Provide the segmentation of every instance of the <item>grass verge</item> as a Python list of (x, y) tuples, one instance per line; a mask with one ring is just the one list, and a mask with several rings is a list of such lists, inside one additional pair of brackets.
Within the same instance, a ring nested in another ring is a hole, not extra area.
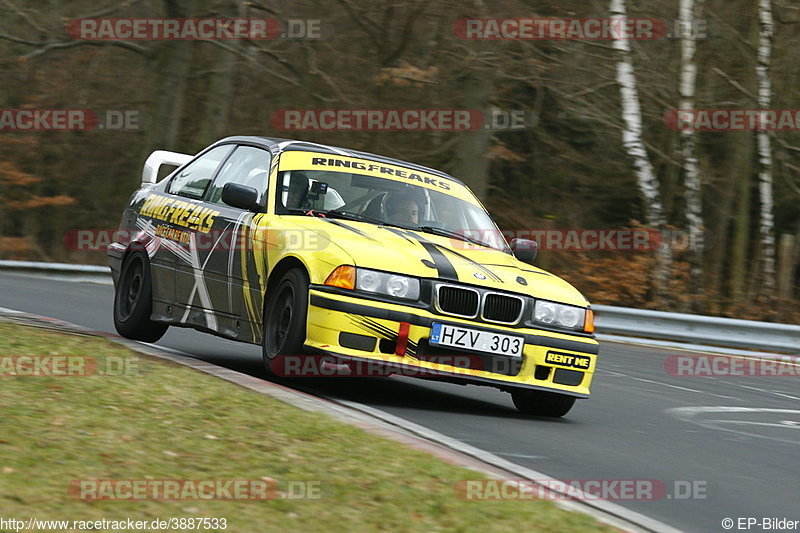
[[(143, 357), (105, 339), (59, 333), (0, 321), (0, 361), (21, 355), (92, 356), (106, 373), (80, 377), (3, 376), (0, 364), (0, 509), (4, 518), (70, 520), (147, 520), (186, 517), (227, 518), (227, 532), (280, 531), (426, 531), (518, 532), (525, 530), (561, 532), (615, 531), (582, 514), (567, 512), (546, 501), (462, 501), (453, 492), (458, 480), (483, 478), (479, 474), (320, 415), (304, 411), (187, 368)], [(256, 479), (273, 478), (282, 491), (301, 481), (317, 483), (320, 499), (252, 501), (84, 501), (69, 495), (66, 487), (75, 479)]]

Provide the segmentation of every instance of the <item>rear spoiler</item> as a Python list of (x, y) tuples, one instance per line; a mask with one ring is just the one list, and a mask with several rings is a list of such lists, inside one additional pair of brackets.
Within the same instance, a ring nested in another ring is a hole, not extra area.
[(180, 153), (161, 150), (152, 152), (145, 162), (142, 174), (142, 186), (155, 184), (157, 180), (159, 170), (162, 165), (168, 165), (181, 166), (190, 161), (194, 156)]

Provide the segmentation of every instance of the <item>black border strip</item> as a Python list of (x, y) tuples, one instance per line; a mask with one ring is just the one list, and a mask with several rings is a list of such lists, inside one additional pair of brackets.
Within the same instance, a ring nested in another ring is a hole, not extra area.
[[(431, 281), (427, 278), (419, 278), (422, 284), (420, 300), (404, 300), (381, 295), (376, 293), (366, 293), (362, 291), (355, 292), (351, 289), (344, 289), (336, 287), (317, 284), (312, 284), (310, 288), (317, 291), (348, 297), (355, 297), (372, 302), (380, 302), (424, 309), (442, 317), (436, 320), (451, 320), (453, 316), (441, 313), (434, 309), (428, 295), (433, 292), (433, 288), (426, 288), (424, 284), (437, 282), (442, 280)], [(532, 327), (539, 330), (562, 334), (566, 334), (581, 338), (592, 339), (596, 338), (594, 334), (581, 331), (559, 329), (547, 327), (542, 324), (533, 325), (523, 321), (515, 324), (501, 324), (514, 329), (528, 329)], [(525, 298), (535, 298), (519, 293), (515, 293), (504, 290), (496, 290), (478, 285), (459, 283), (463, 286), (483, 292), (495, 292)], [(494, 323), (485, 323), (487, 327), (492, 327)]]
[[(417, 378), (439, 381), (456, 381), (460, 383), (490, 386), (502, 389), (528, 389), (556, 393), (583, 399), (589, 398), (588, 394), (579, 393), (524, 383), (510, 382), (489, 378), (467, 375), (460, 373), (429, 369), (418, 367), (423, 371), (427, 371), (431, 373)], [(388, 362), (370, 358), (339, 354), (307, 345), (304, 347), (310, 352), (328, 355), (344, 360), (361, 361), (400, 370), (410, 365), (400, 363)]]
[[(349, 302), (345, 302), (325, 297), (318, 294), (311, 294), (309, 304), (315, 306), (330, 310), (350, 313), (362, 316), (383, 319), (399, 322), (404, 321), (418, 326), (430, 327), (433, 322), (449, 323), (445, 320), (417, 316), (412, 313), (379, 308), (367, 305)], [(524, 337), (526, 344), (535, 345), (595, 355), (599, 354), (599, 345), (569, 340), (556, 339), (539, 335), (523, 333), (513, 333), (502, 330), (496, 330), (476, 325), (465, 326), (459, 323), (451, 323), (455, 326), (467, 327), (488, 332), (519, 335)]]

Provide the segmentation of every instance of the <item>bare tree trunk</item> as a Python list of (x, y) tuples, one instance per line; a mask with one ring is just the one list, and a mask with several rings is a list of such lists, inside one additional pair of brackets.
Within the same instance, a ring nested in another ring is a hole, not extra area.
[[(191, 67), (192, 47), (195, 43), (184, 41), (167, 41), (159, 43), (155, 57), (157, 98), (153, 114), (153, 125), (149, 128), (145, 149), (147, 154), (156, 149), (176, 149), (183, 113), (187, 80)], [(164, 4), (166, 16), (172, 18), (187, 18), (193, 15), (194, 0), (164, 0)]]
[[(449, 169), (453, 175), (462, 180), (482, 200), (486, 200), (488, 189), (489, 164), (488, 151), (491, 141), (492, 132), (484, 127), (476, 130), (458, 133), (459, 137), (453, 152), (453, 162)], [(493, 93), (495, 73), (483, 71), (476, 74), (465, 76), (464, 85), (466, 92), (465, 107), (469, 109), (479, 109), (488, 117), (490, 106), (490, 99)]]
[[(739, 168), (741, 173), (739, 178), (736, 213), (733, 222), (734, 226), (732, 247), (730, 259), (730, 294), (733, 307), (736, 308), (741, 302), (746, 293), (745, 288), (745, 280), (747, 279), (748, 261), (751, 257), (749, 244), (750, 240), (750, 228), (751, 216), (750, 212), (751, 200), (752, 153), (753, 147), (751, 134), (740, 133), (736, 135), (746, 135), (746, 140), (742, 149), (737, 151), (737, 158), (741, 160)], [(723, 242), (717, 244), (724, 250)]]
[(787, 304), (791, 298), (793, 275), (792, 268), (794, 265), (795, 246), (796, 247), (794, 235), (786, 233), (781, 235), (778, 245), (778, 296), (780, 300), (780, 306), (784, 308), (788, 307)]
[[(225, 48), (218, 47), (215, 51), (216, 59), (206, 95), (205, 100), (204, 110), (199, 128), (195, 138), (195, 143), (197, 147), (205, 146), (218, 139), (226, 128), (229, 117), (234, 87), (234, 64), (237, 58)], [(230, 46), (237, 47), (239, 42), (234, 40)]]
[[(759, 176), (760, 219), (759, 229), (761, 252), (761, 281), (762, 293), (769, 297), (773, 296), (775, 285), (775, 246), (773, 204), (773, 168), (770, 132), (761, 130), (757, 132), (760, 171)], [(771, 92), (770, 65), (772, 49), (773, 24), (771, 0), (759, 0), (759, 36), (758, 59), (756, 70), (758, 81), (758, 106), (762, 110), (761, 125), (765, 123), (764, 119), (765, 111), (771, 107)]]
[[(620, 88), (622, 118), (624, 123), (623, 136), (623, 146), (633, 161), (639, 187), (644, 203), (647, 225), (663, 229), (666, 222), (661, 198), (660, 185), (642, 139), (642, 120), (640, 103), (632, 58), (630, 42), (624, 38), (618, 38), (613, 41), (614, 48), (618, 51), (617, 72), (617, 82)], [(657, 266), (654, 273), (655, 299), (657, 305), (663, 305), (665, 301), (672, 259), (668, 239), (663, 239), (657, 251)], [(611, 0), (610, 11), (612, 19), (623, 19), (627, 17), (625, 0)]]
[(706, 293), (706, 300), (711, 314), (722, 313), (729, 302), (724, 302), (724, 295), (727, 290), (734, 304), (746, 296), (745, 285), (749, 262), (754, 258), (749, 242), (750, 219), (750, 192), (754, 149), (753, 136), (748, 132), (733, 133), (727, 137), (728, 142), (720, 147), (732, 155), (722, 164), (711, 171), (711, 181), (720, 184), (714, 188), (709, 188), (714, 199), (706, 213), (714, 215), (706, 217), (712, 228), (713, 241), (709, 247), (709, 258)]
[(791, 301), (793, 299), (796, 291), (796, 274), (800, 268), (800, 220), (797, 224), (798, 228), (794, 237), (794, 252), (791, 260), (791, 264), (789, 268), (790, 272), (790, 285), (788, 297)]
[[(698, 161), (695, 153), (696, 147), (695, 131), (689, 129), (682, 129), (680, 134), (684, 181), (684, 190), (686, 203), (685, 212), (691, 249), (689, 259), (690, 267), (689, 290), (696, 295), (701, 295), (704, 291), (703, 274), (704, 255), (701, 180)], [(680, 109), (694, 109), (697, 67), (695, 61), (696, 43), (693, 28), (693, 21), (699, 19), (704, 0), (680, 0), (679, 13), (679, 21), (681, 33)], [(692, 298), (694, 311), (700, 311), (699, 306), (704, 298)]]
[[(230, 117), (231, 105), (234, 100), (235, 74), (235, 67), (239, 57), (234, 53), (241, 49), (241, 41), (233, 40), (228, 42), (223, 46), (216, 45), (214, 65), (205, 99), (204, 110), (199, 128), (195, 137), (195, 143), (197, 147), (205, 146), (221, 137), (226, 129), (228, 121)], [(237, 16), (242, 19), (247, 18), (248, 14), (248, 8), (244, 3), (238, 4), (234, 0), (229, 0), (222, 4), (227, 12), (237, 12)]]

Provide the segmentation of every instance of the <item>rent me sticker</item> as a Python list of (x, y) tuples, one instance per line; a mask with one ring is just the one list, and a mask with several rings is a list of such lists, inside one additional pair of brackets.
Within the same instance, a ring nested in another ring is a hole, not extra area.
[(550, 351), (548, 351), (545, 358), (545, 362), (558, 365), (563, 366), (585, 370), (589, 369), (591, 361), (590, 357), (586, 356)]

